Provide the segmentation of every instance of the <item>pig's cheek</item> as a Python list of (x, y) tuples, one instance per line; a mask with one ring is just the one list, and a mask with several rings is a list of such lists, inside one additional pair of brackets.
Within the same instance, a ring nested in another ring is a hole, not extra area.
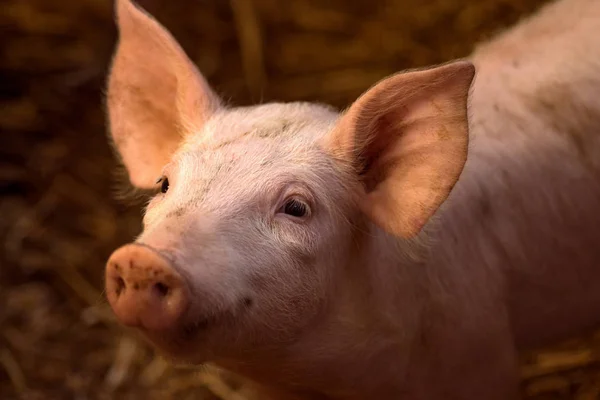
[(157, 195), (149, 202), (145, 209), (143, 220), (144, 229), (146, 229), (159, 219), (160, 215), (160, 211), (161, 207), (160, 207), (164, 200), (164, 196), (160, 195)]
[(159, 204), (165, 200), (165, 194), (163, 194), (159, 193), (152, 197), (148, 203), (146, 207), (146, 210), (151, 210), (155, 209), (158, 205)]

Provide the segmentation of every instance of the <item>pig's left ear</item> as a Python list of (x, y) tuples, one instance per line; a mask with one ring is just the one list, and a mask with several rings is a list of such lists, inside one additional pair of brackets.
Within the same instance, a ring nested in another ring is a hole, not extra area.
[(467, 61), (456, 61), (451, 63), (423, 70), (401, 73), (383, 80), (364, 93), (344, 114), (326, 140), (325, 147), (336, 157), (352, 164), (365, 188), (361, 200), (361, 209), (374, 222), (388, 232), (401, 237), (412, 237), (418, 233), (447, 197), (461, 174), (467, 157), (468, 139), (467, 103), (469, 90), (476, 71), (473, 64)]
[(161, 170), (169, 161), (186, 134), (201, 128), (203, 124), (220, 105), (219, 100), (195, 66), (169, 32), (153, 18), (128, 0), (116, 0), (116, 9), (119, 38), (108, 81), (107, 101), (110, 132), (127, 170), (131, 183), (138, 188), (151, 188), (159, 176)]

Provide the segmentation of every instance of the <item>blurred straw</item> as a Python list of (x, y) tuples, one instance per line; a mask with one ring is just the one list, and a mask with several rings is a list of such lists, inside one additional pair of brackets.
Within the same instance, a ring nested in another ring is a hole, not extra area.
[(528, 379), (560, 371), (570, 370), (568, 369), (578, 368), (589, 365), (598, 360), (594, 356), (592, 349), (579, 349), (571, 351), (547, 351), (536, 355), (534, 364), (523, 366), (521, 370), (521, 378)]
[(22, 370), (19, 365), (12, 353), (8, 348), (3, 348), (0, 352), (0, 363), (8, 375), (11, 382), (17, 392), (22, 392), (27, 389), (26, 380)]
[(115, 359), (105, 378), (105, 385), (112, 389), (119, 387), (128, 377), (131, 373), (130, 371), (136, 352), (138, 349), (138, 342), (123, 334), (120, 340), (118, 346)]
[(262, 99), (262, 92), (266, 84), (266, 75), (263, 52), (263, 41), (259, 19), (254, 6), (252, 0), (231, 0), (231, 6), (235, 22), (243, 63), (243, 67), (246, 83), (251, 94), (256, 100)]

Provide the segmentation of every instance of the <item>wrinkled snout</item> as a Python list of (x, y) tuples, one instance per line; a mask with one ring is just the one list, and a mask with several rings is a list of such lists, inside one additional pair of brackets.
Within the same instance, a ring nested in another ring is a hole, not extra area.
[(117, 249), (108, 260), (105, 273), (107, 298), (118, 319), (122, 324), (141, 328), (150, 331), (159, 331), (168, 329), (175, 326), (187, 309), (189, 298), (189, 291), (183, 279), (164, 257), (151, 248), (134, 244), (130, 244)]

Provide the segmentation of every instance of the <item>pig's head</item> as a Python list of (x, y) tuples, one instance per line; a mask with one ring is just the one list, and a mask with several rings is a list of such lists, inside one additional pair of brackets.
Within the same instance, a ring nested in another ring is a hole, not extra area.
[(116, 250), (106, 265), (106, 294), (120, 322), (137, 327), (160, 349), (179, 360), (199, 362), (225, 357), (238, 357), (246, 351), (276, 347), (300, 339), (316, 320), (331, 318), (332, 294), (347, 264), (357, 255), (357, 231), (369, 236), (368, 229), (379, 229), (401, 239), (416, 236), (448, 195), (460, 174), (467, 156), (467, 98), (475, 67), (465, 61), (394, 75), (373, 86), (341, 115), (325, 106), (303, 103), (270, 104), (237, 108), (225, 106), (170, 34), (155, 20), (127, 0), (117, 0), (117, 18), (120, 36), (108, 83), (108, 110), (112, 139), (134, 187), (158, 189), (144, 216), (144, 231), (135, 242)]

